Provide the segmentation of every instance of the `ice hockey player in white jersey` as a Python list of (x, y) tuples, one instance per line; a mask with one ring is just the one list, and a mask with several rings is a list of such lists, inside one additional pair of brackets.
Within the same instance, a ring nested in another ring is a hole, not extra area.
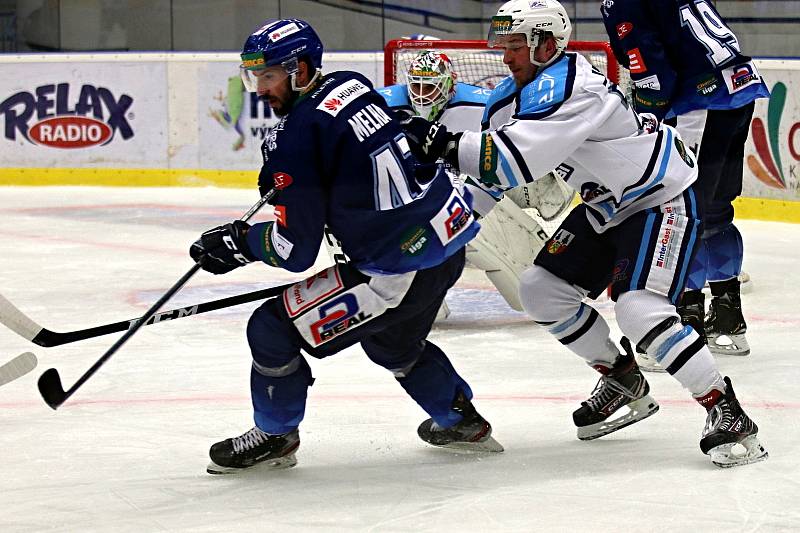
[[(617, 88), (578, 54), (564, 52), (572, 28), (566, 11), (556, 0), (513, 0), (503, 5), (490, 24), (489, 45), (502, 49), (511, 76), (498, 85), (487, 103), (488, 130), (450, 134), (443, 125), (418, 120), (405, 126), (422, 158), (442, 157), (467, 174), (501, 190), (532, 180), (558, 166), (567, 183), (580, 193), (584, 202), (571, 212), (521, 279), (521, 301), (531, 317), (602, 375), (594, 392), (572, 415), (582, 441), (600, 437), (650, 416), (659, 409), (633, 356), (631, 343), (655, 357), (708, 412), (699, 447), (721, 468), (763, 460), (768, 456), (757, 436), (758, 428), (742, 409), (728, 377), (722, 377), (707, 346), (692, 327), (682, 325), (675, 304), (684, 286), (689, 262), (696, 251), (702, 229), (701, 203), (696, 196), (697, 163), (674, 129), (634, 111)], [(608, 324), (583, 298), (596, 298), (610, 284), (617, 323), (624, 334), (621, 353), (611, 338)]]
[[(521, 273), (533, 263), (533, 259), (548, 237), (537, 221), (523, 212), (522, 207), (536, 208), (548, 220), (561, 214), (570, 204), (572, 190), (567, 195), (562, 181), (550, 175), (541, 185), (530, 184), (513, 199), (505, 196), (499, 200), (471, 180), (461, 181), (472, 193), (475, 211), (482, 216), (480, 233), (467, 247), (467, 259), (474, 266), (483, 270), (511, 308), (523, 311), (519, 296), (519, 281)], [(491, 93), (489, 89), (457, 81), (457, 75), (450, 59), (445, 53), (437, 50), (426, 50), (416, 54), (405, 73), (407, 83), (388, 86), (378, 90), (391, 109), (409, 116), (419, 116), (431, 121), (438, 121), (454, 132), (480, 129), (487, 99)], [(535, 200), (540, 197), (547, 197), (547, 202), (540, 207)], [(448, 316), (447, 307), (444, 303), (439, 319)]]

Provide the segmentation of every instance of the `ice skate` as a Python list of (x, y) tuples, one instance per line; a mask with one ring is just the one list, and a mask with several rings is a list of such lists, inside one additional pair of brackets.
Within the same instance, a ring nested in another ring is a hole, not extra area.
[(213, 444), (209, 453), (212, 462), (208, 466), (206, 471), (210, 474), (226, 474), (235, 473), (255, 466), (272, 470), (290, 468), (297, 464), (295, 453), (300, 443), (298, 429), (282, 435), (270, 435), (255, 427), (242, 435)]
[[(580, 440), (592, 440), (611, 433), (644, 419), (658, 411), (659, 407), (657, 403), (649, 394), (649, 385), (636, 364), (629, 341), (624, 336), (621, 343), (625, 351), (625, 355), (620, 355), (613, 368), (609, 369), (601, 366), (594, 367), (603, 374), (590, 398), (582, 403), (581, 407), (573, 413), (573, 420), (577, 428), (577, 435)], [(627, 412), (619, 416), (612, 418), (622, 407), (627, 407)]]
[(431, 419), (425, 420), (418, 428), (418, 434), (421, 439), (432, 445), (461, 451), (474, 452), (501, 452), (505, 449), (491, 436), (492, 427), (475, 409), (471, 402), (466, 398), (463, 392), (459, 392), (452, 406), (453, 410), (462, 414), (463, 419), (452, 427), (442, 428)]
[(677, 307), (677, 311), (680, 316), (682, 325), (689, 325), (697, 332), (705, 343), (707, 342), (704, 323), (705, 307), (705, 296), (701, 290), (685, 290)]
[(703, 453), (709, 455), (715, 465), (724, 468), (743, 465), (768, 459), (768, 453), (760, 442), (757, 436), (758, 427), (743, 411), (736, 397), (729, 378), (725, 376), (726, 391), (708, 412), (706, 423), (700, 442), (700, 446)]
[(739, 288), (740, 283), (736, 278), (723, 282), (712, 282), (711, 287), (713, 297), (710, 305), (709, 312), (705, 320), (705, 331), (709, 348), (713, 354), (723, 354), (743, 356), (749, 355), (750, 349), (745, 336), (747, 328), (741, 309), (741, 300)]

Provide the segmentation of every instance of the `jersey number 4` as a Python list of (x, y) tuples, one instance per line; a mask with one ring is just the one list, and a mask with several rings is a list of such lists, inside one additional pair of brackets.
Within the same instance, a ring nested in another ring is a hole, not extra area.
[(423, 185), (416, 181), (410, 182), (400, 158), (405, 159), (411, 154), (407, 139), (401, 134), (390, 143), (386, 144), (371, 154), (373, 165), (375, 206), (378, 211), (389, 210), (401, 207), (422, 197), (432, 182)]
[(737, 38), (706, 0), (699, 0), (694, 3), (694, 9), (689, 5), (685, 5), (680, 8), (681, 22), (683, 26), (688, 26), (697, 40), (703, 44), (708, 51), (707, 57), (715, 67), (724, 63), (741, 51)]

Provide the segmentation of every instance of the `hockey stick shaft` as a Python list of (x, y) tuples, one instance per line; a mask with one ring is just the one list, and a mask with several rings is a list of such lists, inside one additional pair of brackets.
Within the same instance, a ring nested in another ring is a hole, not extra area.
[[(74, 331), (58, 332), (47, 329), (36, 324), (34, 328), (28, 328), (26, 334), (21, 333), (17, 328), (13, 330), (35, 344), (44, 347), (53, 347), (129, 330), (141, 317), (135, 318)], [(193, 305), (159, 312), (153, 315), (144, 325), (146, 326), (243, 304), (275, 297), (293, 284), (279, 286), (262, 289), (247, 293)], [(0, 318), (6, 318), (9, 313), (4, 313)], [(25, 315), (16, 310), (22, 317), (28, 319)], [(0, 294), (0, 300), (4, 299)]]
[[(202, 268), (199, 262), (193, 265), (179, 280), (158, 299), (143, 316), (139, 319), (68, 389), (64, 390), (58, 371), (54, 367), (47, 370), (39, 377), (38, 386), (40, 393), (47, 404), (55, 410), (69, 398), (135, 334), (175, 294)], [(246, 222), (279, 192), (278, 184), (263, 195), (239, 220)], [(286, 182), (283, 186), (290, 184)]]

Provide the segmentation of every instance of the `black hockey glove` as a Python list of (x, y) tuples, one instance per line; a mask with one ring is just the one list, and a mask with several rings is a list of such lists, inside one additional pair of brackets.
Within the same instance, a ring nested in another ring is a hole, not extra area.
[(199, 262), (203, 270), (216, 274), (223, 274), (256, 260), (249, 248), (246, 239), (246, 234), (250, 227), (246, 222), (236, 221), (230, 224), (216, 227), (205, 232), (200, 237), (190, 248), (190, 255), (195, 262)]
[(445, 126), (437, 122), (430, 122), (416, 115), (401, 123), (404, 131), (410, 142), (411, 150), (420, 163), (427, 164), (436, 162), (439, 158), (443, 158), (450, 165), (457, 168), (458, 164), (457, 149), (461, 133), (453, 134), (449, 132)]

